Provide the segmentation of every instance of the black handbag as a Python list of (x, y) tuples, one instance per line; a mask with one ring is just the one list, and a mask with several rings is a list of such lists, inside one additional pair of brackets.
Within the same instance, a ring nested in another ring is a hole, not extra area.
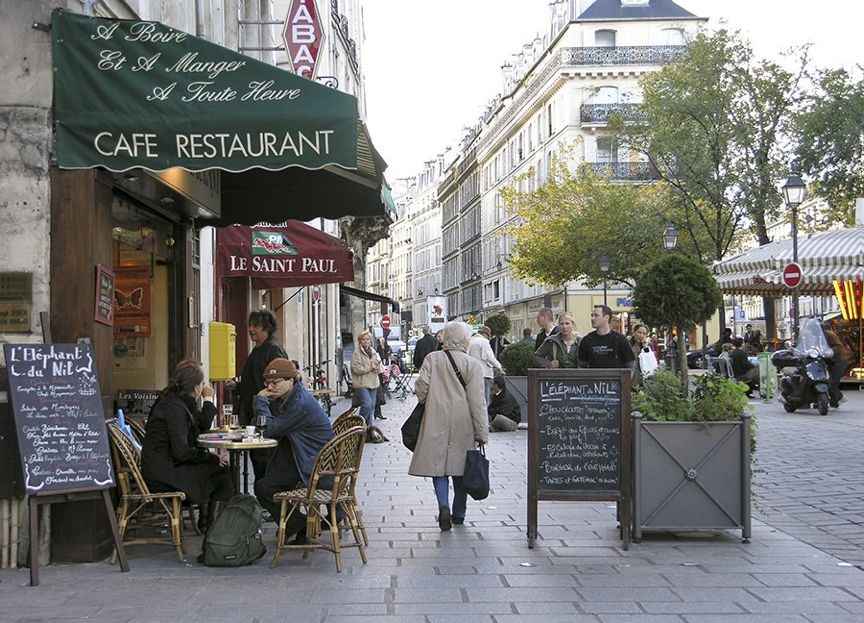
[(462, 481), (462, 487), (467, 494), (475, 500), (483, 500), (487, 498), (490, 490), (489, 471), (489, 462), (485, 454), (485, 448), (482, 443), (477, 450), (468, 450), (466, 454), (465, 468)]
[(402, 440), (403, 445), (412, 452), (415, 450), (419, 435), (425, 408), (425, 403), (419, 402), (418, 403), (403, 424), (401, 428)]

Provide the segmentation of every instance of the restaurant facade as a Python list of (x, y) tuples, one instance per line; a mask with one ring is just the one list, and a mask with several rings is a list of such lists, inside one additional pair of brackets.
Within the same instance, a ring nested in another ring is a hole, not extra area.
[[(136, 18), (124, 3), (96, 3), (95, 15), (81, 15), (82, 4), (37, 2), (1, 4), (0, 15), (9, 32), (0, 46), (8, 63), (0, 71), (0, 113), (8, 138), (0, 155), (0, 222), (6, 235), (0, 250), (0, 340), (9, 343), (89, 343), (94, 353), (105, 415), (112, 414), (120, 396), (135, 401), (134, 390), (164, 388), (175, 364), (187, 356), (208, 361), (208, 318), (236, 323), (258, 299), (252, 279), (218, 280), (214, 260), (218, 227), (322, 218), (377, 222), (387, 216), (385, 164), (375, 150), (359, 114), (357, 99), (157, 21)], [(52, 558), (56, 560), (98, 560), (110, 553), (111, 535), (97, 502), (76, 502), (51, 507)], [(10, 405), (5, 394), (0, 394), (0, 509), (5, 525), (26, 525)], [(3, 559), (9, 565), (27, 545), (26, 534), (11, 537)], [(156, 16), (188, 24), (189, 10), (175, 8)], [(285, 292), (277, 287), (268, 302), (278, 306)], [(154, 15), (144, 2), (138, 4), (139, 14)], [(339, 279), (349, 280), (343, 264)]]

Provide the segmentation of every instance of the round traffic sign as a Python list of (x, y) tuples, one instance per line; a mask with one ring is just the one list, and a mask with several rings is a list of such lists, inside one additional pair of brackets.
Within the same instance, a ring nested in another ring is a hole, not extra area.
[(390, 317), (386, 315), (383, 315), (380, 320), (380, 327), (383, 329), (389, 329), (391, 325)]
[(800, 264), (795, 262), (791, 262), (785, 266), (782, 273), (783, 284), (788, 288), (793, 289), (799, 286), (803, 278), (803, 270)]

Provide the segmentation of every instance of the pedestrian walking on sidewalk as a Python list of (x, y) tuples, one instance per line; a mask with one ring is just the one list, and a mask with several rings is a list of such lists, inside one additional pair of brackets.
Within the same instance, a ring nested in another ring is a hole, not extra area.
[[(467, 354), (472, 329), (465, 322), (448, 322), (442, 331), (443, 349), (427, 354), (414, 387), (418, 400), (425, 403), (425, 410), (419, 436), (409, 469), (409, 475), (432, 477), (439, 510), (438, 523), (442, 531), (450, 530), (452, 524), (461, 525), (465, 519), (467, 496), (462, 487), (462, 478), (465, 467), (466, 452), (475, 448), (475, 443), (486, 443), (488, 439), (488, 421), (484, 396), (484, 380), (480, 362)], [(449, 483), (448, 478), (452, 478), (454, 495), (452, 511), (449, 502)]]

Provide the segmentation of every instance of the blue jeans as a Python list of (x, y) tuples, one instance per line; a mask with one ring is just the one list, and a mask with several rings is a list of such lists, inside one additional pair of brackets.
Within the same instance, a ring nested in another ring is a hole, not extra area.
[(360, 399), (360, 414), (365, 420), (367, 425), (372, 425), (374, 411), (377, 398), (377, 388), (355, 388), (354, 392), (357, 392)]
[[(462, 488), (462, 476), (452, 476), (454, 495), (451, 517), (464, 518), (466, 512), (467, 494)], [(432, 477), (435, 492), (439, 507), (446, 506), (449, 508), (449, 485), (447, 476)]]

